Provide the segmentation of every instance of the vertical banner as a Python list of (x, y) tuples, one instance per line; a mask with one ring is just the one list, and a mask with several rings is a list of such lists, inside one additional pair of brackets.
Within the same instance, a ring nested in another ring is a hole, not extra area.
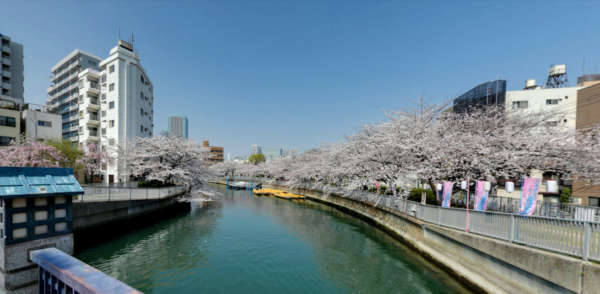
[(396, 185), (394, 182), (392, 185), (393, 197), (396, 197), (397, 196), (396, 191)]
[(476, 181), (475, 196), (475, 201), (474, 210), (479, 211), (486, 211), (487, 209), (489, 191), (486, 191), (485, 186), (485, 182), (483, 181)]
[(442, 204), (442, 207), (450, 207), (452, 192), (454, 182), (445, 181), (443, 184)]
[(519, 214), (524, 215), (531, 215), (535, 212), (537, 200), (537, 196), (540, 183), (540, 179), (525, 177), (522, 180), (521, 190), (521, 195), (520, 210)]

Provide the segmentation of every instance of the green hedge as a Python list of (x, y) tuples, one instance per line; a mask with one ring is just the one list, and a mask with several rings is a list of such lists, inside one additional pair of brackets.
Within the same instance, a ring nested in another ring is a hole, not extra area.
[(421, 195), (424, 190), (426, 194), (426, 203), (429, 204), (437, 204), (436, 196), (435, 195), (432, 190), (428, 189), (416, 188), (414, 188), (410, 190), (409, 196), (409, 200), (419, 202), (421, 201)]

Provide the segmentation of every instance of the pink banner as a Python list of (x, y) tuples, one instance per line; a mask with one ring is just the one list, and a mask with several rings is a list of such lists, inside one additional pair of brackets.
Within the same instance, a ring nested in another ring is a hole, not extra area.
[(485, 191), (485, 182), (483, 181), (477, 181), (475, 190), (476, 196), (475, 200), (474, 209), (478, 211), (485, 211), (487, 210), (488, 198), (489, 191)]
[(521, 189), (522, 189), (521, 193), (520, 214), (523, 215), (531, 215), (536, 211), (537, 197), (538, 191), (541, 180), (540, 179), (525, 177), (522, 181)]

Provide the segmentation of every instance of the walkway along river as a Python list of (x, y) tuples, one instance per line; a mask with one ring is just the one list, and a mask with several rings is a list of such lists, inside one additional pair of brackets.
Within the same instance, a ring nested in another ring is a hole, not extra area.
[(220, 205), (199, 208), (192, 203), (192, 211), (149, 226), (82, 251), (75, 256), (114, 277), (146, 293), (469, 293), (449, 276), (385, 233), (362, 221), (328, 206), (306, 200), (286, 200), (268, 197), (256, 197), (245, 191), (225, 190), (223, 186), (214, 186), (223, 196)]

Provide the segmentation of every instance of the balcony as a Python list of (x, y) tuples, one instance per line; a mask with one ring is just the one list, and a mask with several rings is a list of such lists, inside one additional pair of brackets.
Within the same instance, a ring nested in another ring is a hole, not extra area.
[(12, 77), (12, 73), (11, 72), (7, 70), (3, 70), (2, 72), (2, 76), (10, 78)]
[(73, 137), (69, 137), (68, 140), (68, 141), (73, 142), (78, 142), (79, 140), (79, 136), (71, 136)]
[(90, 88), (92, 87), (88, 88), (87, 89), (87, 94), (95, 95), (97, 97), (100, 93), (99, 89), (95, 88)]
[(11, 88), (11, 84), (6, 82), (3, 82), (2, 84), (2, 88), (10, 90)]
[(11, 53), (11, 47), (7, 45), (3, 45), (2, 48), (2, 52)]
[(89, 115), (88, 118), (87, 125), (96, 126), (98, 126), (100, 123), (98, 115)]
[(90, 129), (89, 135), (87, 139), (87, 141), (94, 142), (98, 142), (99, 140), (98, 131), (91, 131)]
[(2, 57), (2, 64), (4, 64), (9, 66), (13, 63), (11, 63), (11, 59), (9, 58), (4, 57), (3, 59)]
[(90, 110), (97, 111), (101, 108), (100, 107), (97, 103), (93, 103), (91, 102), (87, 105), (87, 109)]

